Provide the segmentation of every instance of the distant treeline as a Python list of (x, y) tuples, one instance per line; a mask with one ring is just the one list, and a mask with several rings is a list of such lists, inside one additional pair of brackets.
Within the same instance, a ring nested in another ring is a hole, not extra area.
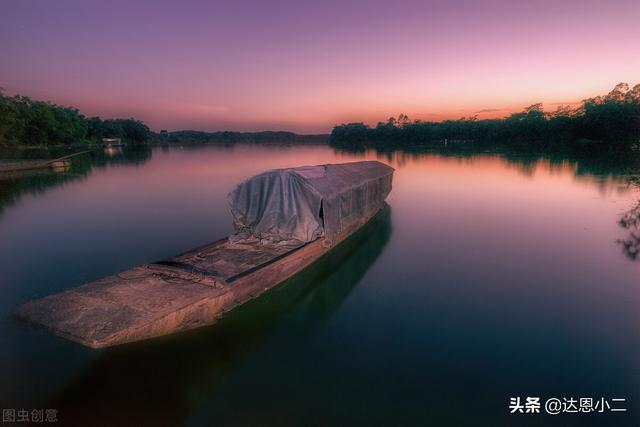
[(169, 133), (165, 131), (161, 131), (159, 138), (160, 142), (167, 142), (171, 144), (200, 144), (209, 143), (232, 144), (241, 142), (262, 143), (290, 143), (294, 144), (305, 143), (326, 143), (328, 139), (328, 135), (301, 135), (290, 132), (278, 131), (246, 132), (234, 132), (228, 131), (216, 132), (190, 131), (177, 131)]
[(638, 145), (640, 141), (640, 83), (631, 89), (626, 83), (620, 83), (607, 95), (583, 100), (577, 109), (562, 105), (554, 112), (548, 113), (543, 111), (542, 104), (534, 104), (519, 112), (502, 119), (479, 120), (475, 117), (438, 122), (420, 121), (410, 121), (406, 115), (402, 114), (397, 118), (392, 117), (386, 123), (380, 122), (373, 128), (361, 123), (349, 123), (335, 126), (331, 134), (330, 140), (333, 145), (348, 148), (359, 149), (368, 147), (385, 148), (397, 148), (447, 142), (463, 144), (471, 142), (499, 144), (522, 144), (533, 147), (549, 147), (561, 145), (578, 146), (598, 146), (627, 148)]
[(0, 91), (0, 146), (23, 145), (64, 145), (101, 142), (102, 138), (120, 138), (129, 143), (137, 144), (146, 142), (152, 134), (146, 124), (134, 119), (115, 119), (103, 120), (98, 117), (87, 118), (76, 109), (57, 105), (53, 103), (33, 100), (25, 96), (16, 95), (12, 97), (4, 96)]
[(18, 95), (11, 97), (3, 95), (0, 88), (0, 147), (21, 146), (41, 146), (101, 143), (103, 138), (120, 138), (125, 142), (132, 144), (141, 144), (147, 142), (186, 144), (217, 143), (231, 144), (239, 142), (270, 143), (326, 143), (329, 135), (300, 135), (289, 132), (219, 132), (183, 131), (154, 133), (141, 121), (133, 119), (113, 119), (103, 120), (98, 117), (87, 118), (74, 108), (61, 106), (48, 102), (33, 100), (28, 97)]

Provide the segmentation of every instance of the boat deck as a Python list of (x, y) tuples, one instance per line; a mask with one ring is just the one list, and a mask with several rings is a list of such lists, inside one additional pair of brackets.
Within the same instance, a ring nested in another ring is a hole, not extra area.
[(184, 330), (212, 322), (216, 316), (231, 308), (240, 296), (234, 291), (236, 279), (250, 275), (300, 248), (262, 244), (258, 242), (237, 244), (224, 239), (167, 260), (139, 266), (119, 274), (101, 279), (82, 286), (27, 303), (19, 308), (18, 316), (31, 322), (41, 325), (59, 335), (91, 347), (99, 347), (146, 337), (161, 335), (170, 330)]
[(261, 243), (257, 241), (244, 241), (240, 243), (233, 243), (224, 238), (223, 240), (175, 257), (168, 261), (159, 261), (158, 265), (170, 265), (187, 270), (199, 271), (204, 274), (214, 276), (219, 280), (229, 284), (241, 277), (283, 257), (299, 248), (285, 245), (272, 245)]

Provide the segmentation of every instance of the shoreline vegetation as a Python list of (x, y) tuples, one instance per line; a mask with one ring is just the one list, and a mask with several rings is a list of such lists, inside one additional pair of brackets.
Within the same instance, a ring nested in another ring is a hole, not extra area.
[(327, 144), (329, 134), (311, 135), (301, 135), (290, 132), (278, 131), (248, 132), (232, 132), (228, 131), (210, 132), (188, 130), (169, 132), (163, 130), (158, 133), (151, 131), (146, 124), (133, 118), (104, 120), (98, 117), (86, 117), (75, 108), (57, 105), (50, 102), (35, 100), (25, 96), (5, 96), (0, 88), (0, 148), (71, 148), (102, 147), (102, 138), (118, 138), (128, 145), (139, 145), (151, 143), (189, 145), (210, 143), (231, 144), (244, 142), (259, 143), (276, 143)]
[(224, 144), (247, 143), (329, 144), (337, 149), (358, 150), (369, 148), (383, 151), (419, 149), (425, 147), (503, 148), (552, 151), (559, 150), (640, 152), (640, 83), (631, 89), (627, 83), (619, 83), (609, 94), (583, 100), (578, 107), (560, 106), (553, 112), (545, 112), (540, 104), (534, 104), (505, 118), (479, 120), (476, 116), (437, 122), (411, 120), (404, 113), (371, 127), (361, 122), (336, 125), (330, 135), (301, 135), (286, 131), (234, 132), (229, 131), (211, 132), (187, 130), (169, 132), (165, 130), (155, 133), (147, 125), (137, 119), (104, 119), (84, 116), (76, 108), (60, 106), (49, 102), (33, 100), (25, 96), (4, 96), (0, 88), (0, 149), (27, 148), (101, 148), (103, 138), (119, 138), (125, 143), (133, 146), (153, 143), (172, 145)]
[(303, 135), (285, 131), (236, 132), (230, 131), (209, 132), (188, 130), (176, 131), (170, 133), (162, 131), (154, 138), (154, 142), (182, 145), (205, 144), (225, 144), (246, 143), (267, 144), (271, 143), (312, 144), (326, 144), (329, 139), (329, 134)]
[(335, 147), (350, 150), (373, 148), (381, 151), (434, 146), (485, 146), (551, 150), (562, 149), (578, 149), (618, 151), (640, 151), (640, 83), (631, 88), (625, 83), (620, 83), (606, 95), (583, 100), (578, 107), (560, 106), (553, 112), (545, 112), (541, 103), (534, 104), (505, 118), (479, 120), (476, 116), (438, 122), (416, 120), (412, 121), (404, 114), (389, 118), (387, 122), (379, 122), (374, 128), (361, 122), (336, 125), (330, 134), (330, 144)]
[(120, 138), (128, 143), (137, 144), (142, 144), (148, 141), (151, 132), (145, 124), (132, 118), (126, 119), (111, 119), (103, 120), (98, 117), (87, 118), (74, 108), (60, 106), (49, 102), (33, 100), (29, 97), (17, 95), (12, 97), (4, 96), (0, 90), (0, 147), (31, 146), (82, 146), (102, 143), (102, 138)]

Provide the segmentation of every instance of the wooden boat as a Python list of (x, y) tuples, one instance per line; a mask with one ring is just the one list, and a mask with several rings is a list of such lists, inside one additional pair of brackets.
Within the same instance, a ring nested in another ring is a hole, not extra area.
[(239, 185), (229, 198), (237, 234), (169, 259), (136, 267), (122, 273), (24, 304), (16, 312), (20, 318), (42, 326), (63, 337), (93, 348), (101, 348), (159, 336), (212, 324), (224, 313), (259, 295), (298, 273), (345, 240), (387, 206), (385, 200), (391, 189), (393, 169), (379, 162), (357, 162), (345, 164), (314, 166), (270, 171), (252, 178)]

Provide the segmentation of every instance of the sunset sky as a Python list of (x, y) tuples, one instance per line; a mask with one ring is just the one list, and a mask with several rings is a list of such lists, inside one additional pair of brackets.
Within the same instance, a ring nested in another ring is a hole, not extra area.
[(640, 83), (640, 0), (472, 1), (190, 1), (66, 1), (0, 0), (0, 86), (10, 95), (18, 93), (79, 108), (84, 114), (106, 117), (134, 117), (145, 121), (152, 129), (245, 130), (288, 130), (304, 133), (328, 132), (335, 123), (355, 121), (375, 122), (403, 112), (414, 118), (437, 120), (478, 114), (482, 117), (502, 116), (529, 104), (542, 101), (547, 109), (608, 92), (617, 82)]

